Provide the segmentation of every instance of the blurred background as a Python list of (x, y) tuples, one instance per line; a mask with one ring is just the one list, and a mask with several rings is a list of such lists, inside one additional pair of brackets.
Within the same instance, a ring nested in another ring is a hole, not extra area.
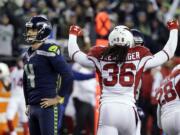
[[(79, 25), (83, 28), (84, 34), (79, 41), (79, 45), (86, 53), (91, 46), (102, 44), (107, 44), (107, 37), (112, 28), (117, 25), (125, 25), (131, 28), (137, 28), (144, 34), (145, 46), (149, 48), (152, 53), (154, 54), (163, 48), (168, 39), (169, 33), (166, 26), (167, 20), (174, 18), (178, 19), (180, 23), (180, 0), (0, 0), (0, 62), (7, 64), (10, 70), (16, 65), (16, 59), (30, 46), (25, 42), (23, 34), (25, 31), (25, 23), (33, 16), (41, 14), (47, 16), (52, 25), (53, 30), (47, 42), (53, 42), (60, 46), (61, 46), (62, 51), (68, 62), (72, 63), (68, 57), (67, 52), (67, 43), (69, 26), (73, 24)], [(95, 111), (97, 93), (96, 92), (96, 85), (95, 77), (93, 77), (86, 81), (87, 85), (83, 86), (84, 81), (75, 81), (71, 96), (65, 113), (62, 129), (62, 134), (66, 135), (71, 134), (83, 135), (94, 134), (96, 120), (91, 120), (95, 118), (93, 108)], [(178, 45), (175, 56), (173, 59), (166, 63), (160, 68), (147, 71), (143, 77), (140, 97), (138, 103), (145, 113), (145, 115), (142, 119), (142, 135), (160, 135), (164, 133), (157, 127), (156, 120), (156, 103), (153, 99), (153, 92), (156, 73), (160, 73), (163, 78), (168, 75), (174, 66), (180, 63), (180, 38), (178, 38)], [(4, 90), (3, 86), (0, 81), (0, 135), (8, 133), (8, 129), (6, 121), (6, 108), (9, 100), (8, 100), (11, 93)], [(83, 73), (94, 73), (94, 71), (82, 67), (76, 63), (73, 63), (72, 70)], [(80, 90), (85, 89), (84, 96), (91, 97), (85, 99), (77, 93), (73, 93), (75, 88)], [(22, 134), (22, 129), (20, 124), (18, 124), (18, 116), (17, 116), (14, 123), (19, 134)], [(78, 125), (78, 119), (83, 119), (83, 123)], [(78, 116), (84, 112), (83, 118)], [(86, 89), (88, 85), (93, 87), (92, 88)], [(82, 112), (78, 112), (78, 110), (82, 107)]]

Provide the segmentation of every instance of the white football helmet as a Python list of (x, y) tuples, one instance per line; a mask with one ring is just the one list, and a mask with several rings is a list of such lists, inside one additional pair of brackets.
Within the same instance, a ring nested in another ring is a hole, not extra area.
[(120, 26), (116, 26), (109, 35), (108, 39), (109, 41), (109, 45), (112, 46), (117, 45), (122, 46), (126, 46), (133, 47), (134, 45), (134, 40), (133, 36), (128, 27), (123, 25), (118, 25)]
[(0, 65), (0, 79), (2, 79), (8, 77), (10, 75), (9, 68), (7, 64), (1, 62)]

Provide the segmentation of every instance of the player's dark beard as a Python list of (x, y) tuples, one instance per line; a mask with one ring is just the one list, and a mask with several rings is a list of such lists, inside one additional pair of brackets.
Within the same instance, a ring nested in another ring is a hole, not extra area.
[(112, 46), (108, 48), (106, 49), (108, 50), (106, 50), (102, 53), (103, 59), (108, 59), (108, 57), (111, 57), (112, 61), (113, 60), (118, 64), (120, 64), (126, 61), (126, 59), (129, 47), (127, 46), (121, 46), (116, 45)]

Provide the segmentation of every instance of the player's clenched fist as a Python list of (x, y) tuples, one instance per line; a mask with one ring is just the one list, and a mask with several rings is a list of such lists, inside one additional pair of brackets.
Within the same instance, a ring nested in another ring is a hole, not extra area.
[(80, 27), (76, 25), (72, 25), (71, 27), (70, 25), (69, 34), (77, 35), (75, 36), (81, 36), (82, 35), (82, 31), (81, 27)]
[(175, 29), (179, 29), (179, 24), (178, 20), (171, 20), (167, 22), (167, 26), (169, 30)]

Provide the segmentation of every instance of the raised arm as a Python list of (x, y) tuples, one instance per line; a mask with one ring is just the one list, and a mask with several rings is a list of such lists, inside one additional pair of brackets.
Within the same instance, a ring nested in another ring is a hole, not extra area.
[(77, 42), (77, 36), (80, 36), (82, 33), (82, 31), (80, 27), (76, 26), (71, 26), (69, 32), (68, 48), (69, 55), (71, 59), (82, 65), (87, 67), (91, 67), (93, 68), (95, 67), (93, 62), (92, 61), (88, 59), (87, 55), (80, 50), (78, 45)]
[(152, 59), (148, 60), (145, 66), (145, 70), (151, 68), (162, 65), (164, 63), (173, 57), (176, 49), (177, 47), (178, 36), (178, 32), (179, 24), (177, 20), (173, 20), (168, 22), (167, 21), (168, 30), (169, 28), (170, 32), (169, 38), (166, 44), (163, 49), (154, 55)]

